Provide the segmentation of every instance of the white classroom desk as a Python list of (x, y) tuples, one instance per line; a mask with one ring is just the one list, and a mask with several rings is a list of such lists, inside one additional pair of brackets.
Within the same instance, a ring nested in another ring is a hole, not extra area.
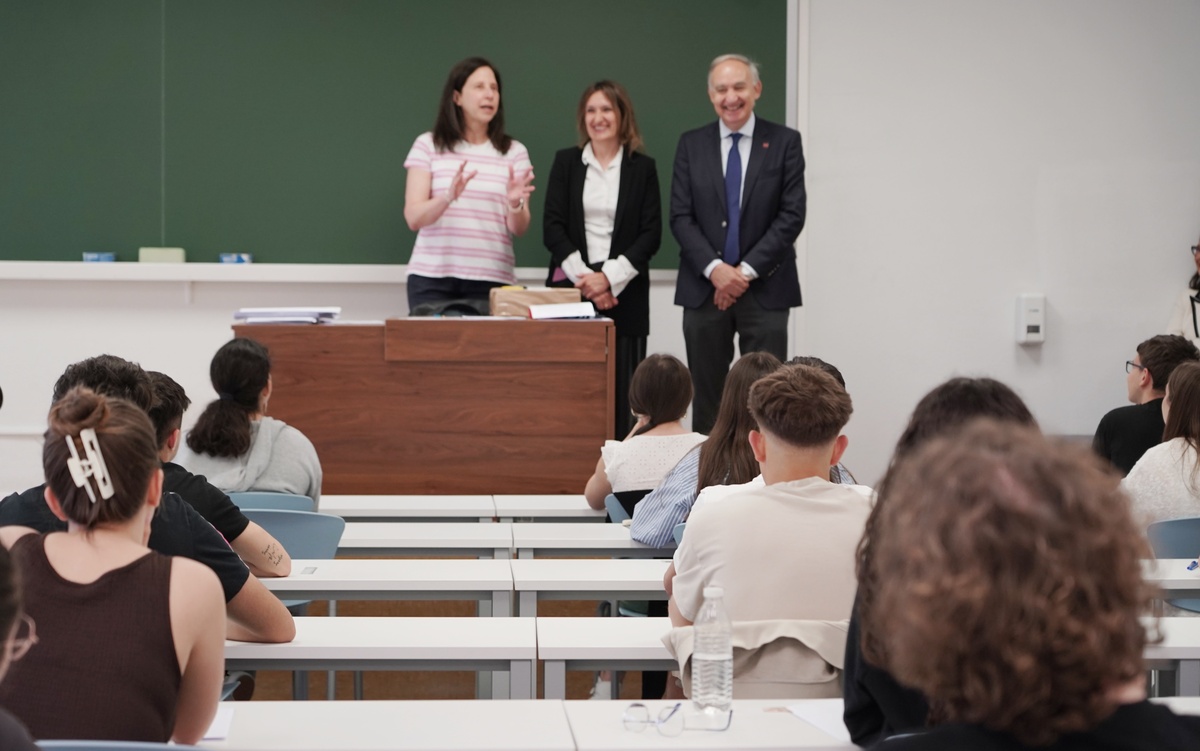
[[(252, 702), (223, 704), (233, 708), (228, 734), (223, 740), (204, 740), (199, 747), (240, 751), (537, 751), (608, 751), (616, 749), (694, 751), (717, 749), (852, 751), (856, 747), (781, 709), (796, 704), (811, 704), (815, 700), (735, 700), (729, 729), (721, 732), (686, 730), (676, 737), (662, 736), (653, 726), (636, 733), (625, 729), (621, 718), (629, 702), (551, 701), (478, 702), (469, 700), (415, 701)], [(671, 702), (647, 702), (654, 716)], [(680, 712), (691, 709), (686, 700)]]
[(515, 559), (510, 561), (513, 588), (517, 592), (519, 616), (525, 617), (536, 616), (538, 600), (667, 600), (663, 585), (663, 576), (672, 561), (657, 559), (543, 559)]
[(338, 556), (429, 557), (445, 556), (507, 559), (511, 556), (513, 524), (487, 524), (420, 522), (352, 522), (346, 524), (338, 549)]
[(561, 702), (527, 701), (490, 702), (467, 700), (414, 700), (410, 701), (254, 702), (222, 703), (234, 706), (232, 721), (226, 739), (200, 742), (200, 747), (236, 751), (458, 751), (573, 751), (576, 747)]
[(495, 514), (495, 507), (491, 496), (487, 495), (323, 495), (318, 508), (321, 512), (339, 516), (347, 521), (364, 522), (369, 521), (454, 522), (458, 521), (479, 522), (491, 522)]
[(502, 522), (511, 522), (518, 519), (540, 521), (573, 522), (577, 521), (594, 522), (605, 522), (607, 511), (590, 508), (583, 494), (547, 495), (493, 495), (496, 516)]
[(568, 670), (676, 670), (678, 666), (661, 639), (672, 629), (668, 618), (536, 618), (538, 658), (544, 661), (544, 695), (546, 699), (565, 699), (566, 674)]
[[(1187, 565), (1191, 563), (1191, 559), (1160, 559), (1143, 562), (1143, 575), (1146, 581), (1159, 587), (1171, 598), (1200, 598), (1200, 569), (1188, 572)], [(1198, 552), (1200, 552), (1200, 543), (1198, 543)]]
[(505, 618), (299, 617), (295, 619), (297, 634), (292, 643), (262, 644), (227, 640), (225, 644), (225, 664), (227, 670), (442, 670), (509, 671), (509, 697), (530, 699), (537, 651), (535, 619)]
[(1165, 661), (1173, 664), (1176, 671), (1177, 691), (1180, 696), (1200, 696), (1200, 617), (1168, 617), (1159, 619), (1163, 641), (1159, 644), (1148, 644), (1143, 652), (1147, 661)]
[(512, 523), (513, 544), (519, 558), (532, 558), (545, 556), (560, 557), (657, 557), (668, 558), (673, 555), (674, 548), (656, 548), (631, 540), (629, 528), (619, 524), (537, 523)]
[(509, 560), (407, 559), (337, 559), (327, 560), (293, 559), (291, 575), (285, 577), (260, 579), (266, 588), (285, 599), (334, 600), (472, 600), (491, 605), (483, 610), (492, 615), (507, 616), (512, 613), (513, 581)]
[[(815, 701), (828, 703), (829, 700), (782, 699), (778, 700), (734, 700), (730, 727), (723, 731), (685, 730), (676, 737), (662, 736), (654, 726), (647, 726), (642, 732), (632, 732), (623, 728), (622, 715), (630, 703), (622, 701), (563, 701), (577, 749), (581, 751), (614, 751), (619, 750), (642, 751), (669, 749), (676, 751), (697, 751), (711, 749), (739, 749), (764, 750), (803, 749), (807, 751), (855, 751), (857, 746), (830, 734), (785, 710), (786, 706)], [(660, 701), (645, 701), (652, 717), (675, 702)], [(687, 713), (691, 711), (690, 702), (685, 700), (679, 711)]]

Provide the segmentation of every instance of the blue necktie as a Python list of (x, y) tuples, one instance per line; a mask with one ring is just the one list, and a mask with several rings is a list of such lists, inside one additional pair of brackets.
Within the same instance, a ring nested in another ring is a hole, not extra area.
[(738, 142), (743, 134), (731, 133), (732, 144), (728, 156), (725, 177), (725, 186), (727, 210), (727, 225), (723, 259), (726, 263), (737, 266), (740, 256), (739, 240), (740, 228), (740, 197), (742, 174), (742, 165)]

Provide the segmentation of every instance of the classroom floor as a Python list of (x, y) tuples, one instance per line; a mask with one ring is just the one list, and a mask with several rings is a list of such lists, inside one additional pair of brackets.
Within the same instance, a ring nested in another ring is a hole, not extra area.
[[(373, 700), (392, 699), (469, 699), (475, 696), (475, 674), (471, 672), (406, 671), (402, 672), (365, 672), (364, 677), (364, 698)], [(417, 617), (446, 616), (475, 617), (475, 604), (466, 602), (361, 602), (341, 601), (338, 606), (338, 616), (394, 616)], [(253, 700), (290, 700), (292, 696), (292, 673), (283, 671), (259, 671), (257, 677)], [(576, 616), (585, 617), (596, 615), (596, 602), (549, 601), (538, 603), (539, 616), (554, 617)], [(567, 673), (567, 699), (586, 699), (590, 694), (593, 683), (593, 674), (574, 671)], [(621, 699), (639, 700), (641, 692), (641, 673), (628, 673), (622, 683)], [(310, 700), (324, 700), (326, 696), (327, 676), (326, 672), (309, 672)], [(337, 675), (336, 699), (353, 699), (353, 673), (340, 671)], [(311, 604), (308, 615), (325, 616), (329, 612), (325, 601)]]

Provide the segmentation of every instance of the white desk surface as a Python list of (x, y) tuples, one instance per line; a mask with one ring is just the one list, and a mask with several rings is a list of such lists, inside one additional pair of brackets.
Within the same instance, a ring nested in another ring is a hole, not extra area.
[(631, 540), (629, 528), (619, 524), (580, 524), (576, 523), (532, 522), (534, 523), (512, 523), (513, 545), (525, 557), (534, 552), (552, 555), (571, 555), (601, 557), (608, 557), (620, 555), (646, 557), (661, 556), (670, 557), (674, 548), (659, 549)]
[(429, 551), (455, 551), (460, 553), (474, 551), (490, 555), (493, 550), (509, 551), (512, 546), (512, 525), (503, 523), (489, 524), (453, 522), (351, 522), (346, 525), (339, 547), (339, 554), (345, 555), (372, 552), (380, 554), (405, 555), (425, 554)]
[(672, 561), (663, 559), (525, 559), (509, 561), (515, 591), (533, 590), (541, 592), (560, 591), (572, 593), (603, 592), (620, 590), (653, 593), (663, 592), (663, 577)]
[[(1188, 590), (1195, 591), (1200, 597), (1200, 569), (1193, 571), (1187, 571), (1187, 565), (1191, 563), (1191, 559), (1161, 559), (1156, 561), (1145, 561), (1143, 567), (1144, 577), (1147, 581), (1156, 585), (1174, 595), (1176, 590)], [(1198, 543), (1198, 552), (1200, 552), (1200, 543)]]
[(512, 575), (508, 560), (410, 559), (349, 559), (315, 560), (293, 559), (292, 574), (287, 577), (260, 579), (268, 589), (279, 594), (315, 599), (379, 599), (406, 593), (435, 592), (439, 593), (505, 591), (512, 590)]
[(1163, 640), (1159, 645), (1148, 644), (1143, 652), (1147, 660), (1200, 660), (1200, 617), (1169, 617), (1160, 619), (1160, 624)]
[(491, 749), (502, 751), (573, 751), (575, 745), (561, 701), (514, 701), (496, 702), (465, 700), (413, 701), (256, 702), (230, 703), (235, 710), (227, 739), (200, 743), (205, 748), (250, 751), (480, 751)]
[[(663, 736), (652, 726), (639, 733), (625, 730), (621, 717), (629, 703), (621, 701), (563, 701), (577, 749), (581, 751), (601, 751), (665, 749), (685, 750), (714, 749), (804, 749), (811, 751), (851, 751), (857, 748), (846, 741), (837, 739), (784, 709), (803, 700), (735, 700), (730, 727), (724, 731), (684, 730), (680, 735), (672, 737)], [(652, 717), (674, 702), (647, 701)], [(690, 703), (685, 700), (680, 712), (691, 712)]]
[(448, 519), (474, 521), (495, 516), (495, 507), (491, 496), (485, 495), (323, 495), (320, 501), (320, 511), (339, 516), (348, 520), (359, 518), (416, 519)]
[(607, 660), (672, 660), (671, 656), (661, 638), (671, 630), (670, 620), (666, 618), (634, 618), (538, 617), (537, 621), (538, 659), (570, 661)]
[(497, 518), (565, 519), (580, 519), (602, 521), (606, 518), (606, 511), (590, 508), (583, 494), (547, 495), (493, 495)]
[(438, 617), (375, 617), (299, 617), (295, 619), (298, 634), (292, 642), (284, 644), (265, 644), (231, 641), (225, 643), (226, 661), (252, 662), (265, 669), (269, 663), (326, 662), (446, 661), (533, 660), (536, 655), (536, 625), (533, 619), (508, 618)]

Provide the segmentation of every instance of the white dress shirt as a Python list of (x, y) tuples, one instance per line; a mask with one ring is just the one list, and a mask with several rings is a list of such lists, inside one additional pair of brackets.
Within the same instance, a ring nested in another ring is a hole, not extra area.
[(601, 270), (609, 281), (611, 295), (618, 296), (638, 272), (624, 255), (609, 259), (620, 185), (620, 177), (623, 158), (623, 149), (619, 150), (607, 167), (602, 167), (595, 155), (590, 141), (583, 149), (582, 160), (586, 168), (583, 192), (583, 218), (588, 261), (584, 262), (581, 252), (577, 250), (565, 259), (561, 266), (562, 270), (573, 283), (577, 283), (582, 277), (591, 272), (589, 264), (602, 263)]

